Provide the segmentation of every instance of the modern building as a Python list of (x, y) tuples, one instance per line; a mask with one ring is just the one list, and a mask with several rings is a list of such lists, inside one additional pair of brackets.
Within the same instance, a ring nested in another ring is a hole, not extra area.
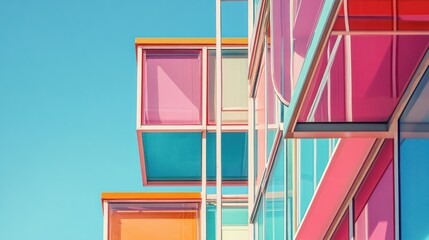
[(248, 2), (248, 38), (222, 38), (221, 5), (231, 2), (218, 0), (216, 7), (216, 38), (136, 38), (137, 72), (137, 127), (143, 186), (196, 186), (197, 192), (147, 193), (102, 193), (105, 240), (161, 239), (364, 239), (429, 239), (429, 95), (429, 0), (257, 0)]

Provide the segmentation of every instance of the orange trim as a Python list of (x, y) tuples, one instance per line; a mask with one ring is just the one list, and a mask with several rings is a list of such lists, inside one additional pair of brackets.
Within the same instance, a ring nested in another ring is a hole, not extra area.
[[(135, 40), (135, 44), (138, 45), (215, 45), (216, 43), (216, 38), (136, 38)], [(248, 43), (248, 39), (246, 38), (222, 38), (222, 44), (225, 45), (247, 45)]]
[(165, 199), (170, 200), (181, 199), (186, 200), (197, 199), (201, 199), (201, 194), (197, 192), (105, 192), (101, 194), (101, 199), (104, 200), (154, 200)]

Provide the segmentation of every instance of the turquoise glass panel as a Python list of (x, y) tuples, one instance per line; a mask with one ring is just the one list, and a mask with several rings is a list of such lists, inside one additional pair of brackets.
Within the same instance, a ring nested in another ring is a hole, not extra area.
[(399, 154), (399, 179), (400, 201), (400, 239), (429, 239), (429, 223), (428, 219), (429, 213), (429, 161), (428, 157), (429, 151), (429, 83), (429, 70), (427, 70), (418, 87), (400, 119), (399, 126), (400, 131)]
[(211, 205), (207, 205), (206, 212), (206, 239), (209, 240), (215, 240), (216, 238), (216, 207), (217, 206), (209, 204)]
[(301, 221), (305, 213), (319, 183), (331, 156), (333, 142), (333, 139), (300, 139), (299, 162), (300, 165), (299, 170), (299, 175), (300, 181), (299, 186), (299, 222)]
[(283, 141), (282, 141), (277, 152), (272, 172), (270, 176), (266, 193), (266, 210), (265, 208), (266, 216), (266, 224), (265, 239), (276, 240), (280, 239), (284, 239), (285, 227), (285, 198), (286, 194), (285, 189), (285, 153)]
[(225, 207), (224, 208), (223, 206), (222, 213), (222, 225), (244, 226), (248, 226), (248, 209), (246, 208)]
[[(222, 180), (247, 180), (248, 172), (248, 141), (247, 132), (222, 132)], [(207, 135), (207, 178), (210, 180), (215, 180), (216, 172), (216, 133), (210, 131)]]
[(330, 158), (330, 151), (329, 153), (330, 148), (329, 143), (330, 145), (330, 139), (316, 139), (317, 143), (316, 148), (317, 152), (316, 171), (316, 183), (319, 184), (321, 178), (325, 170), (327, 164)]
[(154, 181), (177, 180), (185, 181), (188, 180), (201, 180), (201, 166), (202, 144), (202, 134), (198, 132), (143, 132), (142, 136), (144, 152), (144, 158), (146, 166), (147, 181)]
[(262, 197), (261, 202), (258, 208), (254, 224), (254, 239), (257, 240), (263, 240), (264, 238), (264, 197)]
[(267, 129), (267, 158), (268, 160), (271, 150), (272, 152), (273, 145), (275, 138), (277, 130), (278, 129)]
[[(226, 207), (222, 207), (222, 226), (248, 226), (248, 208)], [(207, 211), (206, 209), (207, 214), (206, 219), (206, 232), (207, 240), (216, 240), (216, 206), (211, 204), (207, 206)]]
[(300, 164), (299, 171), (300, 184), (299, 193), (299, 222), (301, 221), (305, 213), (314, 193), (315, 186), (314, 179), (314, 139), (300, 139), (300, 151), (299, 166)]
[(293, 213), (293, 209), (297, 206), (294, 206), (294, 196), (293, 191), (294, 193), (293, 185), (294, 187), (293, 168), (294, 158), (293, 154), (294, 144), (294, 140), (289, 139), (284, 143), (284, 147), (286, 150), (286, 189), (285, 193), (287, 194), (286, 221), (286, 235), (288, 239), (293, 239), (294, 232), (293, 228), (294, 222)]

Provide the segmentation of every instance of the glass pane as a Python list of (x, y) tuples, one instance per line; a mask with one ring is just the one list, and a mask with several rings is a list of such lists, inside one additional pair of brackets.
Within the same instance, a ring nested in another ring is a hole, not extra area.
[(293, 45), (294, 49), (293, 56), (293, 75), (295, 80), (297, 80), (299, 75), (309, 47), (314, 33), (316, 28), (320, 13), (324, 3), (324, 0), (300, 0), (298, 5), (296, 6), (295, 11), (296, 11), (295, 20), (293, 31), (294, 44)]
[[(259, 73), (257, 81), (257, 86), (255, 100), (255, 120), (257, 136), (257, 156), (256, 154), (257, 164), (255, 165), (256, 173), (256, 186), (259, 186), (263, 172), (265, 167), (267, 152), (267, 139), (266, 122), (267, 124), (266, 115), (266, 91), (265, 64), (262, 64), (260, 67)], [(262, 57), (265, 59), (265, 56)], [(265, 63), (265, 61), (262, 62)]]
[[(222, 207), (222, 239), (229, 240), (248, 240), (248, 208), (232, 207)], [(207, 205), (207, 240), (216, 240), (216, 205)]]
[(394, 239), (394, 197), (393, 174), (393, 140), (387, 140), (378, 155), (374, 163), (357, 193), (354, 200), (355, 226), (355, 233), (356, 239), (368, 239), (372, 238), (377, 239)]
[(289, 239), (293, 239), (295, 232), (293, 227), (295, 223), (294, 216), (294, 209), (296, 209), (295, 203), (295, 194), (293, 194), (295, 190), (293, 186), (294, 186), (294, 169), (293, 169), (295, 162), (294, 158), (294, 154), (295, 150), (294, 149), (296, 140), (288, 139), (284, 143), (284, 148), (286, 152), (286, 190), (285, 192), (287, 197), (286, 220), (286, 235)]
[[(429, 16), (429, 1), (411, 0), (394, 0), (374, 1), (348, 0), (348, 19), (350, 31), (371, 31), (406, 30), (420, 31), (429, 29), (429, 19), (423, 16)], [(345, 23), (344, 6), (342, 5), (339, 12), (334, 26), (334, 30), (341, 31), (345, 31)]]
[(267, 112), (267, 119), (266, 123), (267, 135), (267, 153), (266, 157), (269, 158), (269, 155), (272, 150), (277, 130), (277, 124), (276, 126), (277, 121), (276, 112), (276, 102), (277, 98), (275, 93), (272, 79), (271, 74), (271, 62), (270, 49), (268, 46), (266, 54), (267, 54), (266, 61), (266, 75), (267, 79), (266, 84), (266, 89), (267, 99), (265, 108)]
[(315, 158), (314, 143), (314, 139), (299, 139), (299, 155), (300, 153), (299, 160), (299, 178), (300, 182), (299, 187), (299, 222), (301, 222), (307, 209), (310, 202), (313, 196), (316, 185), (315, 183), (314, 168)]
[[(328, 45), (323, 52), (321, 60), (316, 72), (315, 79), (310, 87), (309, 95), (305, 102), (299, 118), (300, 122), (387, 122), (391, 115), (429, 45), (429, 36), (416, 36), (362, 35), (350, 37), (350, 44), (346, 44), (344, 37), (338, 36), (331, 37)], [(333, 60), (332, 67), (327, 69), (330, 56)], [(347, 53), (351, 54), (350, 59), (346, 58)], [(348, 61), (352, 67), (348, 68)], [(351, 74), (347, 74), (348, 70), (349, 68)]]
[(427, 192), (429, 180), (429, 163), (428, 159), (429, 137), (429, 72), (427, 69), (422, 80), (414, 93), (403, 114), (400, 119), (399, 125), (400, 133), (399, 169), (400, 209), (400, 239), (427, 239), (429, 236), (429, 221), (426, 220), (429, 213), (429, 190)]
[[(248, 172), (248, 132), (222, 132), (222, 178), (224, 181), (233, 180), (247, 180)], [(207, 176), (208, 180), (215, 180), (216, 176), (216, 132), (207, 132)]]
[(201, 166), (202, 144), (202, 134), (199, 132), (144, 132), (142, 134), (144, 154), (144, 159), (146, 166), (147, 181), (184, 180), (201, 180)]
[[(246, 124), (248, 115), (247, 110), (248, 106), (247, 77), (247, 50), (223, 50), (222, 53), (222, 122), (229, 124)], [(216, 54), (215, 50), (209, 50), (208, 55), (208, 78), (209, 83), (208, 92), (208, 124), (216, 124), (216, 69)]]
[(340, 223), (338, 224), (337, 228), (334, 233), (331, 239), (334, 240), (344, 240), (349, 239), (349, 215), (348, 210), (347, 210), (341, 219)]
[(302, 220), (306, 212), (310, 202), (320, 181), (328, 163), (331, 158), (333, 150), (332, 145), (333, 139), (298, 139), (299, 147), (299, 159), (298, 157), (299, 165), (299, 181), (300, 179), (299, 188), (299, 223)]
[(264, 228), (265, 230), (264, 221), (264, 197), (262, 197), (260, 201), (261, 201), (261, 205), (260, 203), (258, 208), (254, 224), (254, 239), (257, 240), (264, 240)]
[[(111, 203), (109, 206), (109, 231), (108, 240), (115, 240), (142, 239), (151, 239), (158, 240), (173, 239), (178, 240), (199, 239), (198, 232), (199, 234), (198, 204), (194, 203)], [(168, 229), (168, 231), (159, 231), (162, 229)]]
[(200, 51), (196, 50), (146, 50), (144, 53), (143, 65), (142, 104), (142, 124), (146, 125), (151, 124), (201, 124), (201, 62)]
[(285, 206), (286, 208), (285, 199), (286, 194), (285, 179), (285, 154), (283, 142), (281, 142), (277, 153), (275, 163), (273, 167), (272, 173), (268, 181), (268, 185), (266, 193), (266, 228), (269, 230), (265, 232), (265, 239), (284, 239), (285, 227)]
[(287, 102), (290, 102), (292, 90), (294, 85), (294, 82), (291, 76), (291, 48), (290, 23), (290, 1), (274, 0), (271, 3), (270, 26), (271, 42), (270, 47), (272, 48), (271, 55), (271, 76), (273, 77), (274, 87), (279, 95)]

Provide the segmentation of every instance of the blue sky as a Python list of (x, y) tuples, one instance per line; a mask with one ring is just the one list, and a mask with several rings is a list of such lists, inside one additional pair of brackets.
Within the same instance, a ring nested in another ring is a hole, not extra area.
[[(155, 189), (142, 187), (135, 128), (136, 76), (134, 37), (213, 37), (215, 32), (215, 0), (190, 0), (186, 1), (168, 0), (151, 1), (147, 0), (130, 1), (72, 0), (68, 1), (40, 0), (12, 1), (0, 0), (0, 239), (41, 239), (45, 240), (54, 239), (102, 239), (102, 216), (100, 194), (104, 191), (129, 191), (178, 190), (174, 189)], [(231, 37), (247, 36), (247, 25), (244, 3), (227, 3), (224, 7), (224, 35)]]

